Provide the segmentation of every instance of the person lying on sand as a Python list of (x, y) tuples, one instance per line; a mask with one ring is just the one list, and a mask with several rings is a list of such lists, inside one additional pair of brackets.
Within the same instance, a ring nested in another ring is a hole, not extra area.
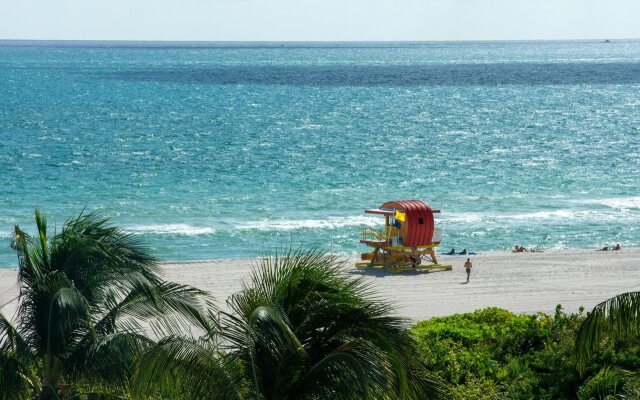
[(602, 248), (597, 250), (598, 251), (617, 251), (621, 250), (621, 246), (619, 242), (614, 245), (616, 246), (610, 248), (608, 245), (607, 245)]
[(444, 254), (449, 255), (455, 255), (456, 253), (454, 248), (452, 248), (450, 252)]
[(467, 253), (466, 249), (464, 249), (460, 252), (456, 254), (458, 255), (466, 255)]

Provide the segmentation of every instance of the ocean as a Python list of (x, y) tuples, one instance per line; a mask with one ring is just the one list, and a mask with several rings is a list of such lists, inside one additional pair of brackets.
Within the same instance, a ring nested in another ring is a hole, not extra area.
[(595, 248), (620, 242), (623, 247), (640, 246), (640, 41), (400, 43), (240, 43), (44, 42), (0, 41), (0, 267), (16, 267), (16, 256), (9, 246), (14, 224), (34, 232), (33, 210), (38, 206), (48, 216), (52, 233), (68, 218), (95, 209), (145, 241), (162, 260), (254, 257), (288, 247), (316, 248), (339, 254), (353, 254), (367, 249), (358, 243), (361, 225), (379, 225), (381, 218), (362, 213), (390, 199), (422, 199), (441, 211), (435, 222), (443, 231), (442, 248), (474, 251), (505, 250), (517, 245), (542, 249)]

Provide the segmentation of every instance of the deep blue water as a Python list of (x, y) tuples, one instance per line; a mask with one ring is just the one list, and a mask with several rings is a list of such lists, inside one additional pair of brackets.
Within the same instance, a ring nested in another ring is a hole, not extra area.
[(623, 246), (640, 246), (640, 42), (324, 43), (180, 43), (0, 42), (0, 266), (15, 266), (15, 255), (8, 246), (14, 223), (33, 231), (32, 211), (39, 205), (58, 227), (70, 216), (95, 208), (143, 238), (163, 260), (256, 256), (283, 246), (314, 246), (340, 253), (358, 253), (359, 225), (380, 222), (361, 211), (390, 199), (420, 198), (443, 211), (436, 221), (444, 231), (443, 247), (481, 251), (506, 249), (516, 244), (544, 248), (593, 248), (620, 241)]

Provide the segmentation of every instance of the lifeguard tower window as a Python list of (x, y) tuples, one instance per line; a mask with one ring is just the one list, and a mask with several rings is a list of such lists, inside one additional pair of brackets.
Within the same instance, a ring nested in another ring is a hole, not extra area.
[(421, 216), (418, 220), (418, 224), (423, 224), (423, 219)]

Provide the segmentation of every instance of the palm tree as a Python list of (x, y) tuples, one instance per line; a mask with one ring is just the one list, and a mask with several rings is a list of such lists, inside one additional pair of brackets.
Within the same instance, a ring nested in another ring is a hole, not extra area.
[(82, 214), (65, 222), (60, 232), (49, 238), (45, 217), (36, 209), (35, 216), (37, 234), (31, 237), (15, 226), (16, 249), (19, 255), (19, 307), (13, 319), (0, 315), (0, 399), (36, 398), (41, 399), (57, 399), (75, 394), (102, 393), (126, 393), (136, 358), (155, 343), (149, 336), (159, 337), (174, 334), (181, 329), (195, 328), (202, 332), (213, 328), (204, 311), (213, 307), (205, 293), (191, 287), (163, 281), (159, 265), (137, 238), (109, 224), (107, 219), (95, 213)]
[(612, 399), (610, 400), (621, 399), (636, 399), (640, 398), (640, 378), (637, 374), (618, 367), (603, 367), (600, 371), (585, 381), (576, 394), (579, 400)]
[(580, 373), (584, 373), (589, 362), (606, 336), (614, 340), (637, 337), (640, 333), (640, 292), (629, 292), (618, 295), (595, 306), (582, 323), (577, 333), (575, 347), (578, 369)]
[(146, 367), (138, 377), (140, 382), (155, 383), (159, 379), (167, 382), (170, 387), (188, 393), (191, 399), (344, 399), (437, 398), (444, 394), (442, 387), (415, 362), (414, 342), (406, 331), (407, 321), (392, 315), (392, 306), (376, 298), (363, 280), (346, 278), (340, 263), (334, 257), (314, 251), (264, 258), (254, 270), (247, 285), (227, 301), (229, 311), (221, 312), (217, 342), (173, 338), (160, 343), (144, 362)]

